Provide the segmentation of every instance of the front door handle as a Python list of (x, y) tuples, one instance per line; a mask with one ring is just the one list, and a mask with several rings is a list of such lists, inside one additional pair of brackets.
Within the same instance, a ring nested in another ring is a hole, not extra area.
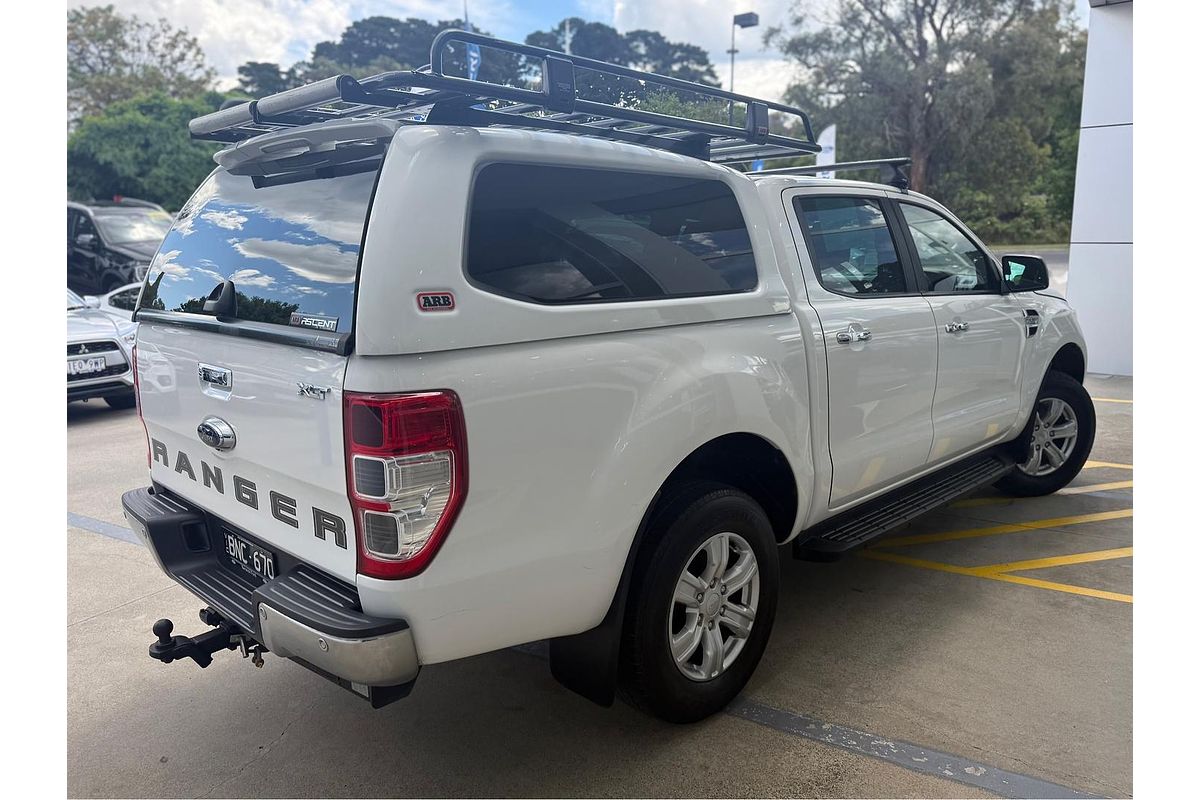
[(840, 343), (844, 344), (869, 341), (872, 335), (870, 330), (863, 328), (856, 324), (852, 324), (846, 330), (838, 331), (835, 338)]
[(955, 321), (946, 323), (945, 327), (946, 333), (952, 333), (963, 332), (969, 330), (969, 323), (965, 321)]

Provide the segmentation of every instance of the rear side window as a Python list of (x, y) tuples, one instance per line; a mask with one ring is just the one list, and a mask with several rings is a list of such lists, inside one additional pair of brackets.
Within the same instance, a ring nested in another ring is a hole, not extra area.
[(373, 166), (346, 174), (274, 184), (230, 173), (220, 169), (213, 173), (183, 207), (152, 262), (139, 308), (202, 314), (205, 298), (227, 278), (235, 283), (237, 319), (342, 333), (351, 330), (359, 252), (377, 169)]
[(753, 290), (759, 281), (745, 222), (731, 189), (724, 182), (650, 174), (533, 165), (493, 164), (482, 169), (476, 180), (471, 208), (466, 269), (472, 282), (492, 292), (540, 303), (606, 302), (735, 293)]
[(873, 199), (836, 196), (809, 196), (797, 198), (795, 202), (797, 213), (804, 225), (806, 238), (821, 285), (832, 292), (849, 295), (870, 295), (904, 293), (910, 291), (885, 215), (878, 201)]

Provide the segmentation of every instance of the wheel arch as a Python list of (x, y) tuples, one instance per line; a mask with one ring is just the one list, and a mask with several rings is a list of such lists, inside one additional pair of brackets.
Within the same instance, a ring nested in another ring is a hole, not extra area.
[(631, 578), (638, 556), (651, 540), (648, 535), (659, 511), (673, 491), (696, 481), (705, 480), (728, 485), (745, 492), (761, 504), (771, 523), (777, 543), (783, 544), (791, 535), (800, 512), (800, 497), (794, 469), (785, 454), (777, 445), (761, 435), (747, 432), (733, 432), (714, 437), (684, 457), (662, 482), (647, 507), (630, 546), (614, 596), (602, 622), (594, 628), (579, 634), (551, 639), (549, 650), (552, 675), (564, 686), (601, 705), (610, 706), (615, 698), (620, 642)]
[(1051, 360), (1046, 371), (1060, 371), (1070, 376), (1082, 384), (1086, 374), (1086, 358), (1082, 349), (1079, 345), (1073, 342), (1067, 342), (1060, 347)]

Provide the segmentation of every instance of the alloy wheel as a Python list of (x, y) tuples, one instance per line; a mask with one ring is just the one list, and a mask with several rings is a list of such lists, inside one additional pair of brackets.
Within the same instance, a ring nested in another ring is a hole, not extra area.
[(758, 562), (748, 542), (736, 533), (722, 532), (711, 537), (696, 549), (683, 568), (676, 585), (668, 619), (667, 632), (670, 651), (675, 664), (684, 675), (694, 681), (712, 680), (728, 670), (741, 653), (750, 635), (758, 608), (760, 585)]

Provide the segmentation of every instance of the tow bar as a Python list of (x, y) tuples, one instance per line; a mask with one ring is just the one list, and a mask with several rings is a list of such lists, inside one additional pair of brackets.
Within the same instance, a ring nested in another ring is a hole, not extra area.
[(204, 608), (199, 613), (200, 620), (214, 629), (193, 637), (171, 635), (175, 626), (170, 619), (160, 619), (153, 624), (152, 631), (158, 640), (149, 646), (149, 657), (168, 663), (185, 658), (192, 658), (202, 669), (212, 664), (212, 654), (224, 650), (240, 649), (243, 657), (251, 657), (256, 667), (263, 667), (262, 646), (246, 635), (237, 633), (230, 624), (211, 608)]

